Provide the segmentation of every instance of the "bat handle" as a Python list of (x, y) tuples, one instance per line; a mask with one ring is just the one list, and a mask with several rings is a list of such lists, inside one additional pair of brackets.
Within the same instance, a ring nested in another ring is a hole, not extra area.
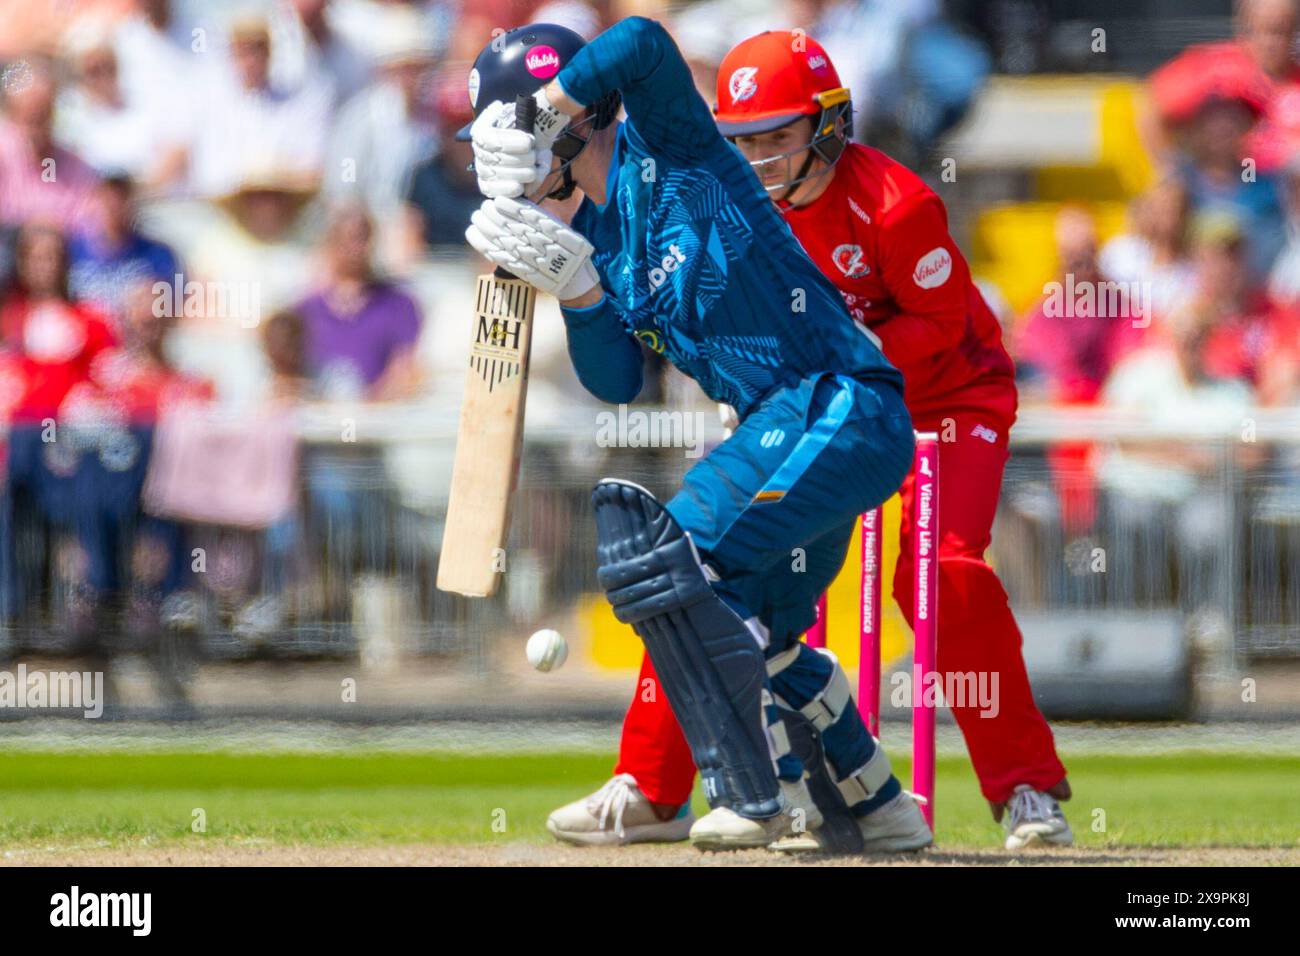
[[(515, 128), (531, 134), (534, 129), (537, 110), (537, 102), (531, 94), (520, 94), (516, 96), (515, 113)], [(493, 271), (496, 277), (502, 279), (516, 279), (514, 275), (503, 268), (498, 267)]]
[(515, 128), (530, 134), (534, 132), (537, 110), (537, 102), (532, 94), (518, 94), (516, 98), (515, 111)]

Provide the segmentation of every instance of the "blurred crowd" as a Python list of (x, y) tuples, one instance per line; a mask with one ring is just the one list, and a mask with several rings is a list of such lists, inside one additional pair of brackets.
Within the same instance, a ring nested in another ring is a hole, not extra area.
[[(806, 25), (830, 49), (855, 91), (860, 126), (922, 149), (959, 119), (988, 67), (982, 48), (947, 27), (937, 0), (705, 0), (676, 7), (647, 0), (173, 0), (30, 0), (0, 8), (0, 419), (4, 424), (4, 507), (0, 513), (0, 620), (7, 626), (56, 611), (73, 643), (88, 648), (117, 620), (138, 636), (220, 615), (237, 632), (272, 635), (286, 621), (288, 584), (310, 579), (316, 617), (347, 619), (352, 577), (393, 567), (395, 498), (388, 450), (347, 437), (321, 448), (298, 442), (294, 416), (307, 403), (423, 402), (429, 408), (454, 391), (432, 372), (449, 365), (434, 313), (444, 285), (469, 286), (429, 268), (441, 260), (469, 261), (462, 233), (479, 201), (468, 147), (453, 136), (472, 116), (465, 83), (472, 60), (499, 30), (535, 19), (561, 23), (590, 38), (625, 15), (646, 13), (669, 22), (707, 99), (712, 100), (718, 61), (734, 42), (769, 25)], [(544, 335), (534, 344), (539, 394), (547, 385)], [(651, 397), (666, 395), (656, 375)]]
[[(93, 633), (107, 610), (192, 621), (193, 526), (241, 529), (258, 539), (241, 598), (236, 613), (276, 626), (281, 611), (243, 598), (275, 592), (311, 539), (357, 555), (338, 577), (385, 561), (360, 543), (386, 512), (374, 496), (385, 469), (373, 449), (300, 450), (288, 420), (304, 402), (440, 401), (436, 328), (464, 317), (436, 315), (437, 277), (429, 263), (468, 260), (462, 232), (478, 200), (468, 146), (452, 136), (472, 116), (464, 82), (472, 59), (499, 29), (535, 19), (561, 23), (590, 38), (627, 14), (655, 15), (670, 25), (708, 102), (713, 102), (717, 64), (733, 43), (762, 29), (801, 26), (826, 46), (854, 95), (856, 135), (915, 163), (966, 115), (990, 69), (991, 56), (933, 0), (482, 0), (26, 0), (0, 7), (0, 418), (7, 426), (0, 538), (0, 620), (22, 617), (28, 576), (59, 579), (75, 632)], [(1246, 408), (1300, 402), (1300, 62), (1295, 55), (1296, 11), (1292, 0), (1244, 0), (1232, 40), (1191, 47), (1152, 75), (1144, 137), (1160, 172), (1154, 186), (1134, 202), (1127, 232), (1104, 242), (1086, 206), (1062, 209), (1055, 229), (1062, 293), (1006, 326), (1027, 402), (1113, 405), (1167, 418), (1245, 415)], [(1116, 488), (1182, 469), (1187, 490), (1209, 466), (1149, 450), (1115, 457), (1106, 473)], [(1091, 448), (1058, 448), (1061, 462), (1085, 460)]]
[(1155, 184), (1132, 202), (1127, 230), (1101, 244), (1096, 223), (1084, 206), (1062, 209), (1055, 228), (1061, 285), (1107, 292), (1089, 300), (1066, 295), (1068, 310), (1050, 295), (1014, 328), (1013, 344), (1027, 398), (1067, 403), (1103, 403), (1169, 416), (1243, 415), (1249, 405), (1292, 405), (1300, 401), (1300, 65), (1296, 53), (1297, 5), (1291, 0), (1244, 0), (1238, 4), (1234, 39), (1190, 47), (1148, 78), (1148, 108), (1142, 131), (1157, 171)]

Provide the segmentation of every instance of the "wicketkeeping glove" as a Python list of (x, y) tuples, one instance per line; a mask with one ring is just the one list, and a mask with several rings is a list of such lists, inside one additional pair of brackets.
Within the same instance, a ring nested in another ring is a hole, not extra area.
[(525, 195), (527, 185), (542, 181), (550, 173), (552, 158), (551, 147), (562, 130), (568, 125), (569, 117), (552, 107), (541, 89), (535, 95), (538, 106), (532, 134), (515, 129), (515, 104), (495, 101), (487, 105), (471, 127), (474, 162), (480, 192), (487, 197)]
[(532, 202), (500, 196), (485, 200), (471, 218), (471, 224), (465, 233), (470, 245), (491, 261), (525, 281), (563, 301), (577, 298), (599, 285), (599, 276), (590, 258), (594, 247), (582, 235)]

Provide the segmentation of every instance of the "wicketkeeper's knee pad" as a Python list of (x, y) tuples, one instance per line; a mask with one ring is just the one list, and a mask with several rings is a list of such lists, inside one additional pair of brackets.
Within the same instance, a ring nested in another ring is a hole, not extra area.
[(692, 752), (711, 807), (726, 806), (745, 817), (764, 818), (781, 812), (779, 790), (765, 731), (764, 702), (766, 676), (762, 652), (744, 621), (714, 593), (690, 538), (671, 515), (648, 491), (630, 482), (606, 478), (592, 491), (597, 531), (598, 578), (619, 621), (630, 624), (643, 641)]

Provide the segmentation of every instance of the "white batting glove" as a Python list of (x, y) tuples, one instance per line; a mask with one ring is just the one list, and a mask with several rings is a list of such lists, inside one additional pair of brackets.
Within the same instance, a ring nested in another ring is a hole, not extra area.
[(492, 262), (563, 302), (577, 298), (599, 285), (599, 276), (590, 258), (594, 248), (580, 233), (529, 201), (500, 196), (485, 200), (474, 214), (465, 235), (470, 245)]
[(538, 104), (532, 135), (515, 128), (515, 104), (497, 101), (488, 104), (471, 127), (475, 169), (481, 194), (489, 198), (500, 196), (515, 197), (525, 195), (528, 186), (542, 181), (550, 174), (552, 162), (551, 145), (568, 124), (569, 117), (552, 107), (541, 89), (533, 96)]
[(541, 166), (533, 135), (514, 129), (514, 104), (495, 101), (486, 106), (470, 128), (474, 158), (474, 165), (480, 193), (487, 197), (524, 195), (526, 186), (544, 177), (550, 168), (550, 153), (546, 151), (544, 171)]

